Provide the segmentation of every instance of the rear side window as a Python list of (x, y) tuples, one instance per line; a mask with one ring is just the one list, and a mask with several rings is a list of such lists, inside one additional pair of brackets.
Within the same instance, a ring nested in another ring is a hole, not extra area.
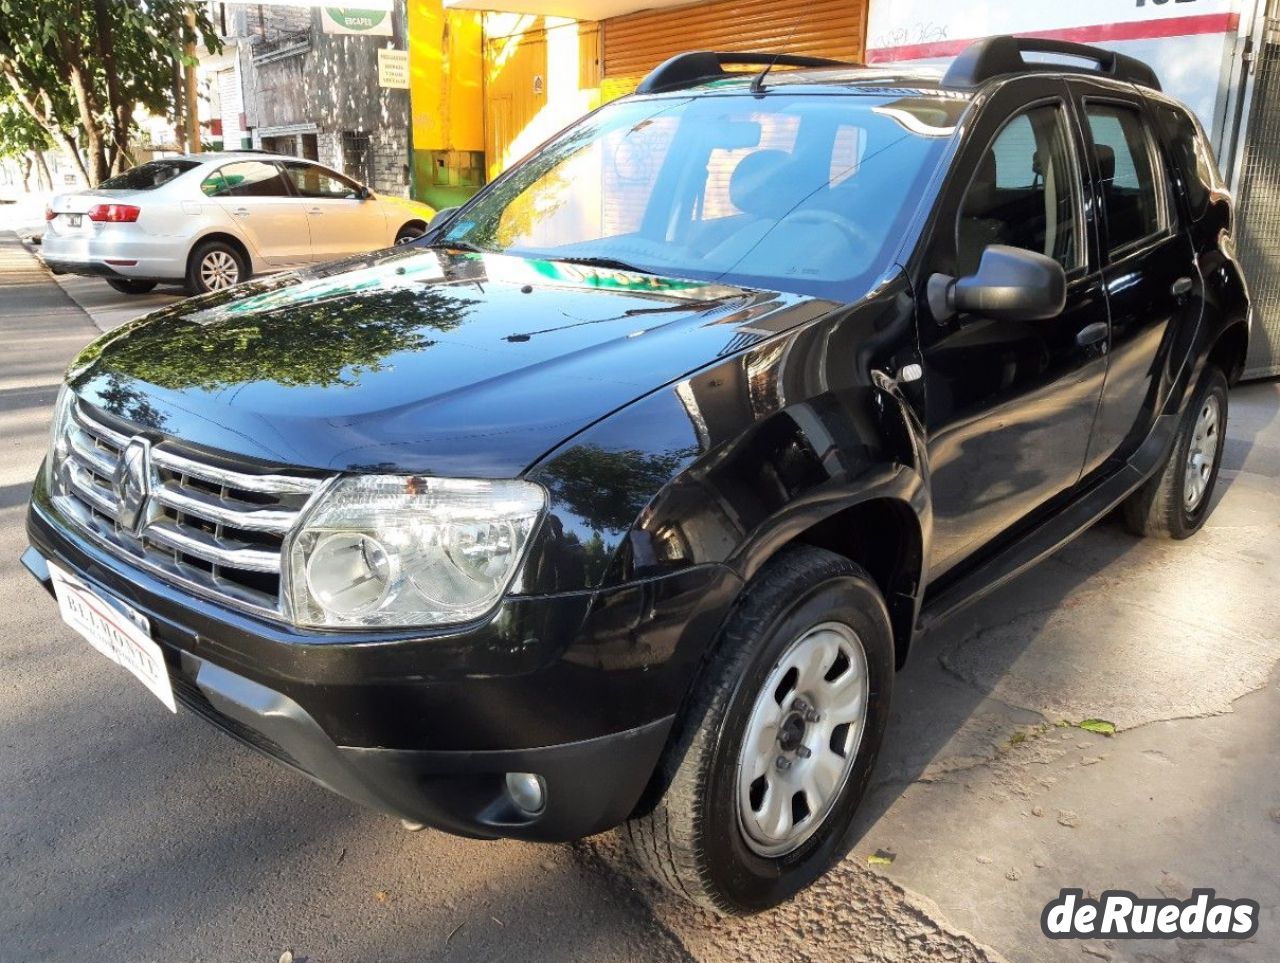
[(1169, 144), (1172, 148), (1181, 176), (1189, 207), (1194, 218), (1199, 218), (1208, 207), (1216, 180), (1216, 162), (1208, 145), (1200, 134), (1198, 127), (1188, 114), (1172, 107), (1162, 106), (1159, 110), (1160, 121)]
[(1160, 232), (1164, 226), (1158, 175), (1153, 162), (1152, 143), (1142, 116), (1136, 109), (1121, 105), (1091, 102), (1086, 104), (1086, 111), (1098, 165), (1109, 236), (1109, 247), (1113, 252), (1139, 242)]
[(270, 197), (291, 196), (285, 178), (275, 164), (255, 161), (227, 164), (211, 175), (202, 183), (202, 190), (207, 196), (250, 197)]
[(151, 190), (159, 187), (180, 175), (199, 166), (198, 162), (182, 159), (161, 159), (145, 163), (116, 176), (104, 180), (98, 185), (100, 189), (123, 190)]

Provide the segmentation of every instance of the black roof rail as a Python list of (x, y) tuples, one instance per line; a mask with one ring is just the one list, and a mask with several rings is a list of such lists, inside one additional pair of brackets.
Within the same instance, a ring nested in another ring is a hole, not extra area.
[(647, 94), (688, 88), (700, 83), (732, 75), (723, 67), (737, 65), (766, 67), (771, 65), (801, 67), (852, 66), (858, 65), (830, 59), (760, 51), (740, 52), (695, 51), (676, 55), (652, 70), (634, 91), (638, 94)]
[[(1161, 86), (1155, 71), (1147, 64), (1130, 56), (1093, 46), (1049, 39), (1006, 36), (992, 37), (973, 43), (958, 56), (946, 73), (943, 83), (948, 87), (973, 88), (990, 79), (1008, 74), (1043, 71), (1097, 74), (1159, 90)], [(1023, 56), (1028, 53), (1064, 56), (1090, 61), (1097, 66), (1091, 68), (1053, 63), (1029, 62)]]

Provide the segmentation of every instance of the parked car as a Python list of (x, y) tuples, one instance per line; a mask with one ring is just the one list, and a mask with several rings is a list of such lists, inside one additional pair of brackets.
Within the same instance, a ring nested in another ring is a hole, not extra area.
[[(565, 841), (622, 825), (639, 861), (676, 893), (718, 913), (757, 912), (793, 895), (845, 854), (889, 717), (894, 677), (920, 631), (1033, 565), (1117, 506), (1135, 534), (1187, 538), (1212, 510), (1232, 383), (1243, 367), (1251, 310), (1232, 242), (1233, 209), (1200, 126), (1139, 61), (1093, 48), (1003, 37), (976, 44), (946, 72), (871, 69), (771, 54), (687, 53), (659, 67), (637, 91), (575, 124), (410, 245), (175, 305), (96, 341), (72, 364), (28, 517), (27, 568), (57, 597), (63, 617), (175, 709), (179, 702), (260, 751), (358, 802), (460, 835)], [(1028, 55), (1069, 55), (1077, 66), (1028, 62)]]
[(113, 289), (130, 294), (146, 293), (162, 282), (184, 284), (191, 295), (223, 290), (257, 274), (295, 268), (384, 248), (421, 236), (435, 211), (426, 205), (392, 196), (378, 195), (360, 183), (309, 160), (257, 152), (218, 152), (155, 159), (102, 182), (97, 188), (54, 196), (47, 209), (41, 256), (53, 272), (102, 276)]

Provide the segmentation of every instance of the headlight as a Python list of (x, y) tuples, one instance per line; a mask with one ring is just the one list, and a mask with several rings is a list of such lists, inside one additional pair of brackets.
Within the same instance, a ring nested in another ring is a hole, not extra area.
[(67, 385), (63, 384), (56, 399), (50, 433), (50, 448), (45, 462), (46, 478), (46, 486), (51, 494), (61, 494), (57, 483), (63, 463), (68, 455), (69, 441), (68, 435), (75, 397)]
[(407, 627), (459, 623), (483, 615), (500, 599), (513, 580), (545, 506), (545, 491), (538, 485), (517, 480), (470, 481), (411, 476), (372, 475), (343, 478), (330, 486), (307, 512), (286, 544), (285, 593), (292, 619), (297, 625), (325, 627)]

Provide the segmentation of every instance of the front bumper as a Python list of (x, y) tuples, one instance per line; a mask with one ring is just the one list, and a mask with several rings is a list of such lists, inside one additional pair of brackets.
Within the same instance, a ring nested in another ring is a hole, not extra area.
[[(51, 591), (47, 561), (53, 559), (96, 588), (126, 602), (150, 619), (153, 637), (164, 650), (178, 701), (243, 742), (358, 803), (461, 835), (555, 841), (578, 838), (616, 826), (635, 810), (653, 776), (672, 723), (697, 670), (707, 639), (712, 638), (740, 583), (728, 569), (710, 567), (605, 592), (510, 600), (487, 623), (448, 635), (344, 643), (303, 634), (215, 606), (123, 564), (55, 520), (37, 499), (27, 519), (31, 546), (22, 558), (29, 571)], [(504, 788), (507, 772), (535, 772), (545, 780), (548, 804), (534, 817), (516, 808)]]

